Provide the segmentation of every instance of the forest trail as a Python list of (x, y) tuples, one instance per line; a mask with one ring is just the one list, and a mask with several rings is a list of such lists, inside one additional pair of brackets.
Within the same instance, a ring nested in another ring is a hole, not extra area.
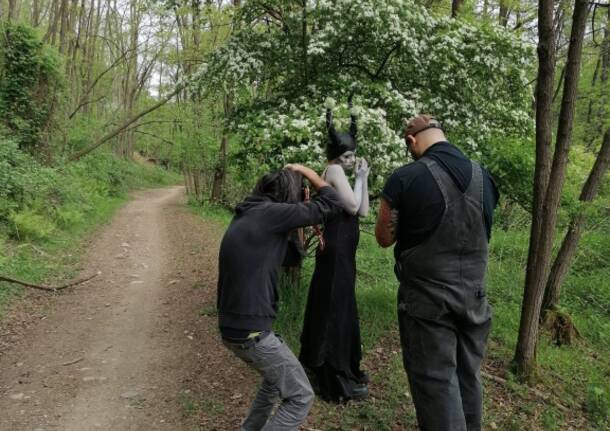
[[(0, 431), (175, 430), (215, 430), (235, 429), (246, 409), (246, 400), (250, 399), (254, 377), (222, 348), (217, 335), (215, 316), (216, 260), (221, 227), (205, 222), (187, 211), (182, 186), (138, 192), (90, 242), (82, 259), (82, 276), (98, 270), (103, 273), (90, 282), (60, 293), (26, 325), (11, 325), (9, 316), (9, 325), (0, 332)], [(223, 383), (229, 377), (232, 384)]]

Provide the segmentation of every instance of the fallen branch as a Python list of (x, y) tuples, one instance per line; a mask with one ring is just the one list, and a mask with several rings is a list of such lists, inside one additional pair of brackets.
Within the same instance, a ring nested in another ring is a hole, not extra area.
[[(527, 386), (525, 387), (536, 395), (536, 396), (549, 403), (552, 404), (559, 409), (564, 412), (568, 412), (569, 410), (567, 407), (552, 399), (550, 395), (544, 393), (532, 387)], [(504, 386), (508, 385), (507, 384), (507, 380), (504, 379), (486, 372), (481, 372), (482, 376)]]
[(61, 290), (84, 283), (96, 277), (102, 273), (97, 271), (97, 273), (83, 279), (72, 282), (65, 285), (57, 286), (51, 286), (39, 285), (18, 280), (0, 275), (0, 281), (3, 281), (16, 284), (22, 285), (22, 286), (40, 290), (56, 292), (56, 291)]
[(62, 366), (67, 366), (75, 364), (80, 362), (84, 360), (84, 357), (79, 357), (79, 358), (66, 362), (63, 363)]

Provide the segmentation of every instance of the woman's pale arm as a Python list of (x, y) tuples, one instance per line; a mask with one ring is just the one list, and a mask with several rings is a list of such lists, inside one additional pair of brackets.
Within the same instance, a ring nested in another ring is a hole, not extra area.
[(330, 165), (326, 171), (326, 181), (336, 190), (343, 208), (347, 212), (352, 215), (356, 215), (361, 205), (362, 197), (363, 180), (357, 178), (353, 191), (350, 185), (342, 167), (338, 165)]
[(359, 164), (356, 170), (356, 178), (362, 177), (361, 203), (358, 210), (358, 215), (362, 217), (367, 217), (369, 210), (369, 205), (368, 182), (368, 175), (370, 170), (367, 163), (365, 159), (362, 159)]
[(363, 183), (362, 192), (361, 204), (359, 209), (358, 211), (358, 215), (362, 217), (366, 217), (368, 215), (369, 209), (369, 202), (368, 185), (368, 181), (365, 180)]
[(300, 164), (286, 164), (285, 168), (301, 174), (306, 178), (307, 178), (316, 191), (323, 187), (330, 185), (326, 181), (319, 176), (315, 171), (310, 168)]

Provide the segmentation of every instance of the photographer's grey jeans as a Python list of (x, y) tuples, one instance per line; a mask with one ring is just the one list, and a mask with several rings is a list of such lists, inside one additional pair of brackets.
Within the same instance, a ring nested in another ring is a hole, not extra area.
[[(258, 341), (249, 341), (244, 344), (233, 343), (223, 340), (224, 345), (238, 357), (260, 373), (263, 378), (261, 386), (242, 425), (241, 431), (296, 431), (305, 419), (313, 403), (314, 394), (309, 381), (301, 364), (289, 348), (281, 339), (271, 332)], [(273, 408), (281, 401), (276, 413), (272, 415)]]

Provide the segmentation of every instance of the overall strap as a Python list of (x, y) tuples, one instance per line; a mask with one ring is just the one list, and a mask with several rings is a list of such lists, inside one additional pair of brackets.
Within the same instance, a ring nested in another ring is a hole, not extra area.
[[(422, 157), (422, 158), (418, 160), (425, 164), (428, 169), (432, 175), (439, 188), (441, 192), (446, 206), (452, 200), (451, 197), (457, 193), (461, 194), (447, 173), (441, 168), (437, 162), (430, 158), (426, 157)], [(450, 187), (453, 186), (453, 190), (449, 190), (448, 187)]]
[(484, 199), (483, 194), (483, 175), (481, 166), (478, 163), (471, 161), (472, 169), (472, 177), (469, 186), (466, 191), (466, 195), (473, 200), (479, 203), (480, 208), (483, 209), (483, 203)]

